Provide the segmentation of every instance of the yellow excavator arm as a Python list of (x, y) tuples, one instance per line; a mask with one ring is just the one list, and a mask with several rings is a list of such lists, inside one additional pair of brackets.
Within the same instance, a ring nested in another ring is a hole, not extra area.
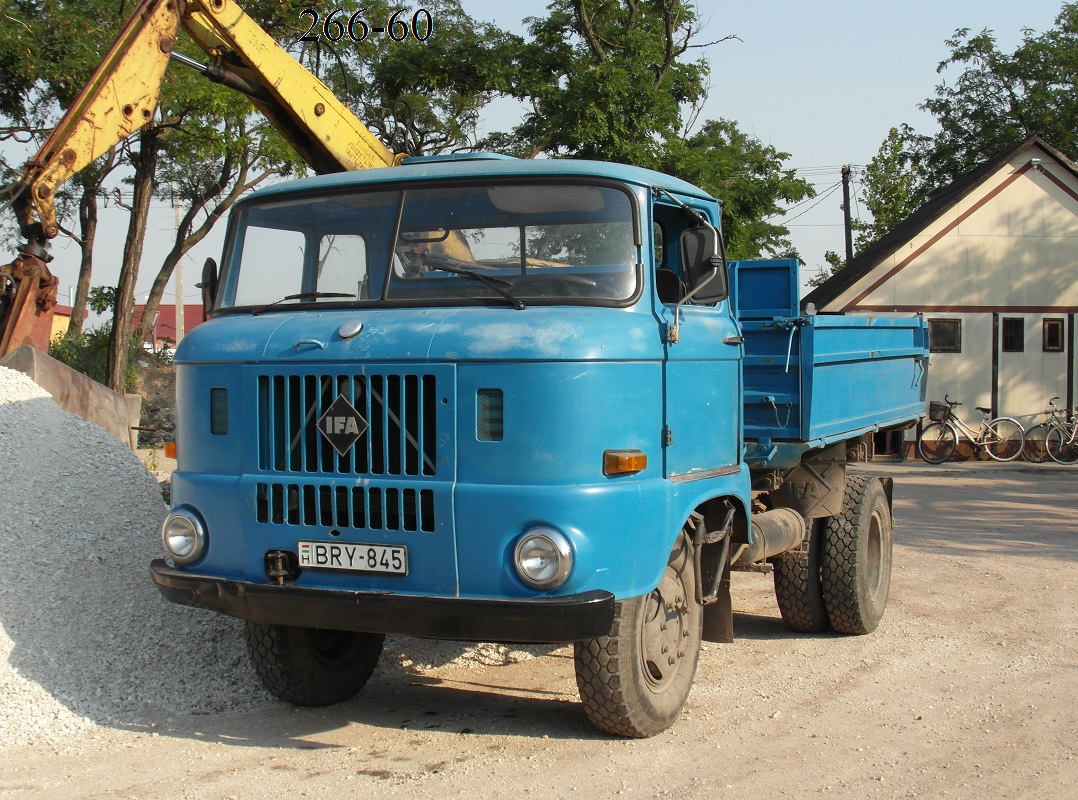
[[(153, 119), (164, 73), (170, 57), (198, 68), (207, 77), (244, 93), (318, 174), (396, 165), (405, 157), (388, 150), (319, 79), (302, 66), (232, 0), (142, 0), (96, 70), (32, 160), (28, 162), (12, 190), (12, 204), (27, 242), (14, 263), (0, 267), (0, 357), (28, 341), (42, 346), (30, 333), (36, 322), (55, 305), (56, 281), (48, 272), (46, 242), (59, 233), (54, 204), (57, 189), (79, 171)], [(208, 67), (173, 52), (181, 27), (213, 60)]]
[(165, 69), (181, 26), (214, 61), (208, 68), (181, 57), (177, 59), (200, 68), (208, 78), (244, 92), (318, 174), (394, 165), (404, 157), (390, 152), (321, 81), (300, 64), (232, 0), (142, 0), (88, 82), (36, 155), (27, 165), (15, 190), (16, 206), (25, 235), (38, 223), (42, 230), (32, 232), (50, 239), (58, 234), (53, 203), (56, 189), (72, 176), (153, 118)]

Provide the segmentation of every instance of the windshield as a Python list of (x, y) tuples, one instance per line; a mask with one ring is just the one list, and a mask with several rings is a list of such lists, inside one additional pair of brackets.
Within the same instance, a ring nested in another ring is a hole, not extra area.
[(636, 294), (639, 256), (633, 224), (633, 205), (624, 189), (572, 184), (503, 184), (346, 192), (245, 205), (236, 215), (217, 308), (286, 308), (301, 303), (426, 305), (475, 304), (526, 306), (563, 303), (623, 304)]

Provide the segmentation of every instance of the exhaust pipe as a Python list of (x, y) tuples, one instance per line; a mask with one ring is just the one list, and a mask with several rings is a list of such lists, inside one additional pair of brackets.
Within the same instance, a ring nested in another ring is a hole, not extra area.
[(731, 564), (732, 567), (746, 566), (799, 547), (807, 534), (806, 520), (797, 512), (787, 508), (778, 508), (752, 516), (752, 543), (740, 546)]

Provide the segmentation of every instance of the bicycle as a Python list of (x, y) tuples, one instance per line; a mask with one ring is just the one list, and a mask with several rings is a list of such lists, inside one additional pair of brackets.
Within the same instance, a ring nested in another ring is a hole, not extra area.
[(1023, 446), (1023, 459), (1033, 463), (1043, 463), (1051, 457), (1047, 448), (1047, 439), (1052, 428), (1058, 425), (1066, 425), (1067, 421), (1062, 412), (1055, 402), (1060, 396), (1055, 396), (1050, 399), (1042, 413), (1048, 417), (1045, 421), (1034, 426), (1026, 431)]
[(988, 418), (992, 410), (982, 407), (975, 408), (982, 413), (981, 426), (976, 430), (956, 416), (954, 409), (960, 402), (950, 400), (946, 394), (944, 402), (930, 401), (928, 418), (933, 421), (923, 428), (917, 439), (917, 451), (925, 461), (932, 464), (940, 464), (952, 457), (957, 447), (960, 429), (974, 448), (985, 451), (992, 459), (999, 461), (1010, 461), (1022, 454), (1025, 432), (1023, 426), (1015, 419), (1008, 417)]
[[(1071, 464), (1078, 461), (1078, 419), (1073, 414), (1069, 421), (1063, 420), (1055, 423), (1048, 432), (1045, 439), (1045, 446), (1048, 456), (1060, 464)], [(1074, 413), (1078, 413), (1077, 406)]]

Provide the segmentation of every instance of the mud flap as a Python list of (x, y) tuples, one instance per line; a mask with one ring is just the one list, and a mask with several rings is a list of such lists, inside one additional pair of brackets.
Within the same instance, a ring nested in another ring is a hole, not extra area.
[(728, 561), (724, 566), (722, 577), (717, 588), (715, 602), (704, 606), (703, 613), (703, 632), (702, 637), (704, 641), (719, 643), (733, 643), (733, 635), (732, 604), (730, 588), (730, 569)]

